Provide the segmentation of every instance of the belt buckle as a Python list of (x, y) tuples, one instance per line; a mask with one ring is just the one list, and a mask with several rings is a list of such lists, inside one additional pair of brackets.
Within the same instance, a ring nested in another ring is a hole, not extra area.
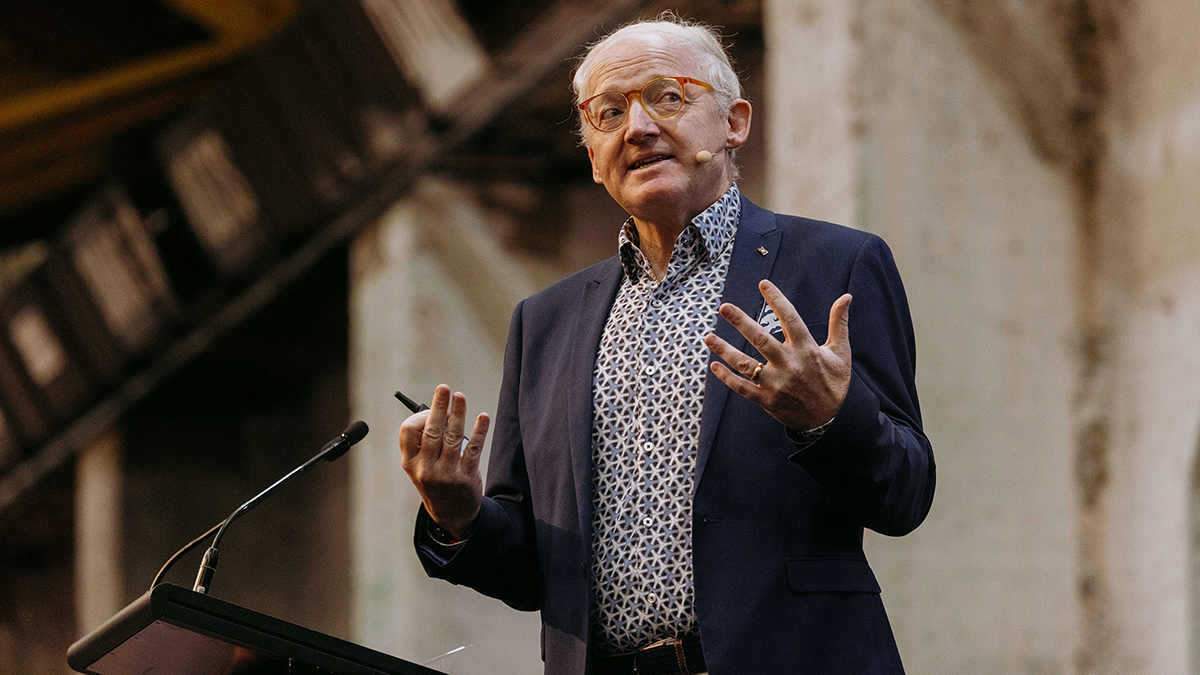
[(634, 652), (633, 659), (633, 670), (635, 675), (641, 675), (638, 666), (638, 658), (639, 654), (650, 649), (668, 645), (673, 646), (676, 653), (678, 665), (678, 673), (681, 675), (686, 675), (688, 670), (686, 664), (686, 660), (683, 656), (682, 639), (678, 637), (666, 638), (645, 646)]

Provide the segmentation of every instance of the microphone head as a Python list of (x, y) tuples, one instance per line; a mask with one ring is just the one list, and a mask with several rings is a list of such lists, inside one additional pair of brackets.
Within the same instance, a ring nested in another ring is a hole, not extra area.
[(343, 432), (343, 436), (347, 439), (349, 445), (353, 445), (362, 440), (368, 433), (369, 429), (367, 424), (360, 420), (354, 422)]
[(708, 163), (713, 157), (712, 153), (706, 150), (701, 150), (695, 155), (695, 159), (697, 163), (702, 164)]

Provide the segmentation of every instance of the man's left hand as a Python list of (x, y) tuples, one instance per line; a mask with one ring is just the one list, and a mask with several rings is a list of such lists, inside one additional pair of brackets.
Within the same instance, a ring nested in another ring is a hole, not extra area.
[(715, 361), (711, 364), (712, 372), (734, 391), (758, 405), (788, 428), (798, 431), (814, 429), (833, 419), (847, 394), (851, 377), (851, 351), (848, 333), (849, 307), (853, 296), (845, 293), (835, 301), (830, 310), (828, 336), (824, 345), (817, 344), (794, 307), (777, 287), (767, 279), (759, 283), (760, 291), (780, 322), (785, 340), (781, 343), (741, 309), (725, 302), (719, 309), (721, 316), (735, 327), (766, 360), (755, 380), (751, 380), (760, 362), (743, 353), (718, 336), (711, 334), (705, 337), (706, 346), (732, 368)]

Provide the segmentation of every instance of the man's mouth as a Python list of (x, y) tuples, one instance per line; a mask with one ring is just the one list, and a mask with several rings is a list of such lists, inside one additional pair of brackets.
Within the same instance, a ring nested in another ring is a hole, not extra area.
[(637, 170), (652, 165), (664, 160), (672, 158), (668, 155), (654, 155), (638, 160), (629, 166), (629, 171)]

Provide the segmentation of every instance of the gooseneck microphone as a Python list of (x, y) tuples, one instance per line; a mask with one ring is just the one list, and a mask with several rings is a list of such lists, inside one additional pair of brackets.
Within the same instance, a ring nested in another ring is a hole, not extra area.
[(168, 559), (153, 580), (151, 587), (153, 589), (178, 558), (198, 545), (215, 532), (216, 536), (204, 556), (193, 590), (205, 595), (211, 587), (212, 579), (218, 559), (218, 545), (227, 527), (236, 519), (258, 504), (286, 483), (321, 461), (332, 462), (344, 455), (350, 447), (363, 439), (369, 431), (368, 427), (363, 421), (355, 421), (341, 435), (327, 443), (318, 454), (283, 477), (235, 510), (231, 515), (185, 546)]
[(368, 427), (363, 421), (355, 421), (340, 436), (327, 443), (318, 454), (280, 479), (251, 499), (240, 506), (222, 523), (215, 536), (212, 543), (205, 553), (193, 589), (197, 593), (206, 594), (211, 587), (212, 580), (219, 558), (218, 547), (221, 539), (230, 524), (273, 493), (284, 484), (303, 473), (320, 461), (332, 462), (346, 453), (350, 447), (363, 439), (368, 433)]
[[(350, 447), (362, 440), (367, 434), (369, 430), (365, 422), (357, 421), (349, 426), (340, 436), (328, 442), (317, 455), (303, 466), (296, 469), (294, 473), (302, 472), (309, 465), (314, 464), (320, 461), (333, 462), (346, 453)], [(279, 482), (288, 478), (286, 477)]]
[(698, 164), (705, 164), (711, 161), (716, 154), (721, 154), (727, 150), (723, 148), (714, 153), (707, 150), (702, 150), (696, 153), (695, 160)]

